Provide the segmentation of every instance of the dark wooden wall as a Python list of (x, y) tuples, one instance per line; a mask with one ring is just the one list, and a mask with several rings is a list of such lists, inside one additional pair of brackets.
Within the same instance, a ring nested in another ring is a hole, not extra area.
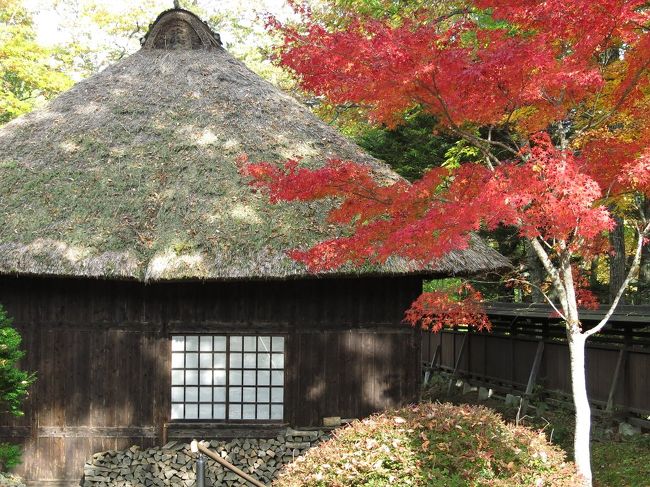
[[(525, 391), (539, 342), (544, 342), (537, 383), (548, 391), (556, 391), (568, 396), (571, 392), (569, 350), (563, 325), (558, 318), (553, 318), (551, 307), (543, 305), (519, 305), (502, 303), (488, 308), (488, 314), (493, 325), (492, 332), (475, 332), (471, 328), (447, 329), (437, 334), (423, 334), (422, 359), (429, 364), (440, 346), (436, 366), (451, 373), (458, 362), (458, 375), (470, 378), (474, 382), (488, 384), (504, 391), (512, 390), (520, 392)], [(647, 375), (650, 370), (650, 306), (620, 306), (603, 332), (589, 339), (586, 354), (587, 387), (590, 400), (596, 407), (606, 407), (611, 394), (611, 407), (616, 414), (630, 413), (646, 416), (650, 413), (650, 382)], [(583, 326), (588, 329), (598, 323), (605, 311), (586, 311), (581, 313)], [(461, 357), (462, 343), (466, 340), (465, 349)], [(618, 376), (614, 374), (620, 361)]]
[[(285, 422), (294, 426), (317, 426), (325, 416), (357, 417), (413, 400), (418, 393), (420, 344), (417, 333), (400, 323), (405, 309), (422, 289), (418, 278), (309, 279), (305, 280), (213, 283), (174, 283), (145, 285), (140, 283), (91, 280), (1, 277), (0, 299), (24, 337), (24, 368), (38, 372), (38, 379), (27, 402), (25, 418), (4, 418), (0, 426), (0, 441), (23, 442), (26, 451), (20, 472), (35, 485), (72, 485), (80, 481), (83, 463), (93, 452), (124, 448), (136, 444), (146, 447), (161, 443), (175, 425), (169, 422), (170, 404), (170, 335), (181, 333), (277, 333), (286, 335), (285, 398)], [(205, 431), (206, 435), (219, 433), (217, 429)]]

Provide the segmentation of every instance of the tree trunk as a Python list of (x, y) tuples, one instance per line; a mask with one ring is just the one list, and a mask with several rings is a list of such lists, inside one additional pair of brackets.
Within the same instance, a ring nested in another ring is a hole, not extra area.
[[(650, 244), (646, 244), (642, 250), (639, 272), (638, 284), (640, 296), (642, 300), (650, 298)], [(650, 218), (650, 197), (645, 197), (644, 214), (646, 218)]]
[[(610, 267), (609, 277), (609, 302), (611, 303), (624, 282), (626, 275), (626, 259), (624, 233), (624, 220), (612, 212), (612, 216), (617, 226), (610, 232), (609, 237), (612, 248), (612, 254), (609, 258)], [(620, 304), (624, 304), (623, 299), (621, 299)]]
[(542, 265), (536, 253), (529, 242), (527, 241), (525, 246), (526, 254), (526, 260), (529, 273), (529, 278), (532, 288), (531, 298), (533, 303), (542, 303), (546, 301), (543, 294), (541, 288), (545, 275)]
[(579, 331), (578, 325), (567, 323), (567, 337), (569, 342), (571, 378), (574, 405), (575, 409), (575, 421), (574, 446), (575, 463), (579, 474), (583, 477), (585, 487), (592, 487), (592, 478), (590, 456), (590, 444), (591, 410), (587, 395), (585, 357), (585, 338)]

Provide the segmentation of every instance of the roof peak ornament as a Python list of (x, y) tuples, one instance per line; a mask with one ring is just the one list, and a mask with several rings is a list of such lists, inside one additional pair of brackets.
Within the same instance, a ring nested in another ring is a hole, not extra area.
[(184, 50), (209, 49), (222, 46), (219, 34), (212, 31), (209, 26), (193, 13), (178, 7), (178, 0), (174, 2), (175, 8), (162, 12), (150, 27), (143, 40), (142, 49)]

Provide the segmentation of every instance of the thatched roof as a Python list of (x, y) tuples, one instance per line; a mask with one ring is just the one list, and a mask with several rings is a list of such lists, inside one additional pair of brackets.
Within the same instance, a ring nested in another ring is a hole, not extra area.
[[(327, 204), (269, 204), (265, 196), (251, 191), (237, 172), (235, 158), (244, 153), (253, 161), (302, 157), (305, 165), (314, 167), (333, 155), (371, 165), (380, 178), (397, 178), (386, 165), (372, 158), (314, 116), (298, 102), (267, 83), (226, 52), (208, 28), (193, 15), (183, 11), (168, 11), (159, 17), (140, 51), (72, 88), (43, 108), (0, 127), (0, 274), (19, 274), (121, 278), (142, 280), (276, 278), (307, 275), (304, 268), (286, 256), (287, 249), (308, 246), (339, 231), (323, 222)], [(434, 266), (438, 273), (471, 273), (507, 266), (506, 259), (477, 239), (472, 249), (452, 254)], [(381, 267), (342, 270), (343, 274), (364, 273), (432, 273), (432, 268), (396, 259)], [(182, 24), (189, 15), (198, 22)]]

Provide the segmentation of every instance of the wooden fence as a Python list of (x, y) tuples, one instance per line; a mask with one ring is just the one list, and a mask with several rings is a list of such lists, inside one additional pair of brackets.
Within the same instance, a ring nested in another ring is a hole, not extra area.
[[(541, 386), (546, 390), (569, 394), (571, 390), (569, 371), (569, 352), (563, 325), (558, 318), (553, 318), (551, 308), (544, 305), (529, 305), (501, 303), (489, 306), (488, 311), (493, 327), (491, 332), (477, 332), (471, 328), (461, 327), (423, 336), (422, 359), (427, 366), (467, 378), (477, 384), (485, 384), (499, 391), (521, 393), (530, 392), (531, 385)], [(588, 394), (593, 404), (611, 412), (632, 413), (647, 416), (650, 412), (650, 306), (624, 306), (619, 308), (604, 331), (588, 340), (586, 356)], [(582, 312), (583, 326), (587, 329), (594, 326), (602, 316), (603, 312)]]

